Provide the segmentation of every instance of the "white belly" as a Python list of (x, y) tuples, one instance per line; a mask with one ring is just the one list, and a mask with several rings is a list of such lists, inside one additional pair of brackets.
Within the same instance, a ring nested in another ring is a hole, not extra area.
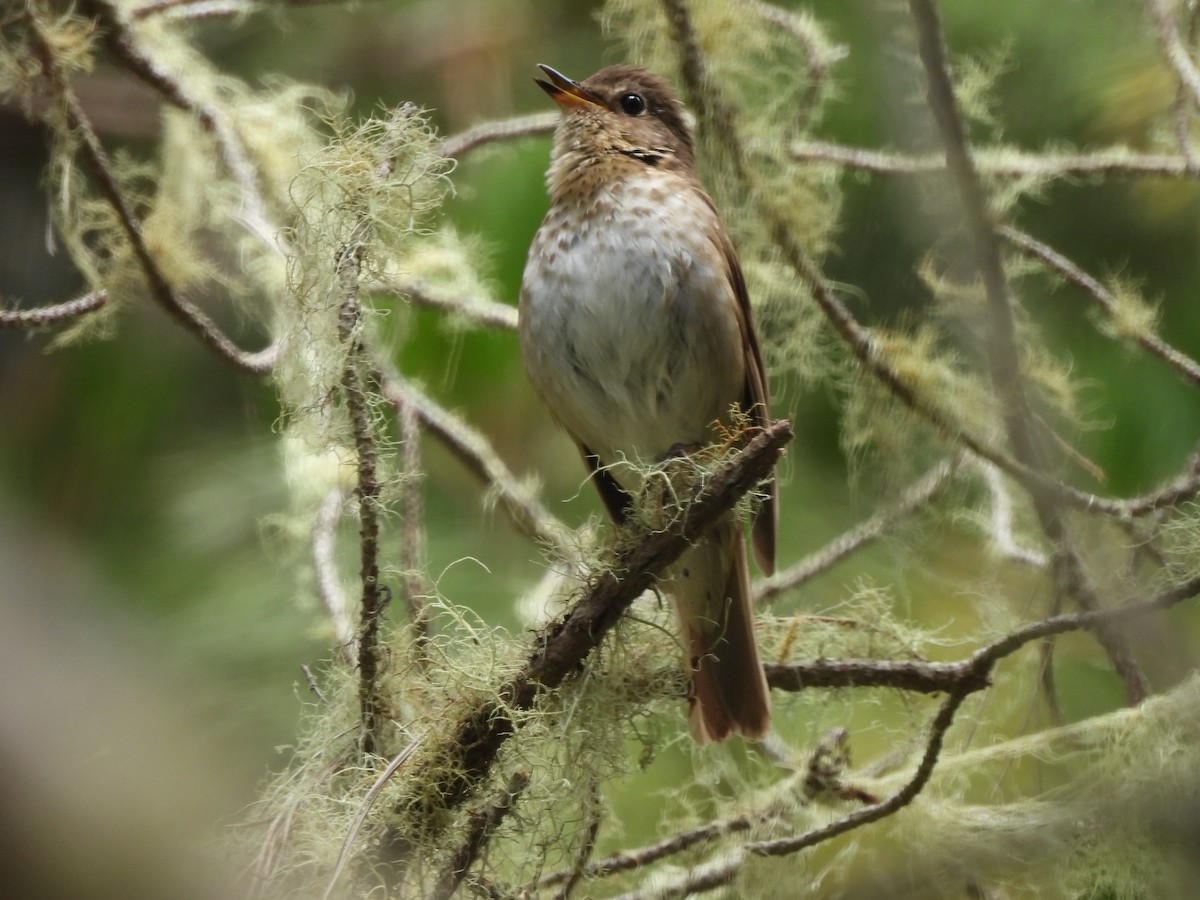
[(744, 380), (744, 360), (734, 298), (722, 258), (704, 237), (712, 221), (696, 221), (694, 203), (684, 208), (668, 182), (657, 196), (636, 201), (619, 190), (594, 202), (586, 225), (565, 230), (558, 222), (568, 211), (556, 206), (547, 217), (530, 251), (521, 295), (520, 328), (523, 353), (530, 378), (555, 417), (576, 439), (608, 464), (625, 458), (657, 461), (675, 444), (697, 444), (711, 441), (713, 421), (726, 418), (731, 404), (740, 399)]

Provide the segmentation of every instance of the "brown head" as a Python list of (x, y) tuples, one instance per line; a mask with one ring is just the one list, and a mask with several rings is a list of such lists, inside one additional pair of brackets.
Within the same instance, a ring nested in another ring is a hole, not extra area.
[[(580, 82), (573, 81), (550, 67), (538, 65), (548, 80), (536, 80), (564, 113), (556, 134), (554, 155), (558, 168), (576, 172), (593, 164), (621, 165), (624, 160), (634, 165), (690, 171), (694, 168), (693, 142), (680, 99), (663, 78), (641, 67), (626, 65), (609, 66)], [(552, 189), (555, 177), (551, 170)]]

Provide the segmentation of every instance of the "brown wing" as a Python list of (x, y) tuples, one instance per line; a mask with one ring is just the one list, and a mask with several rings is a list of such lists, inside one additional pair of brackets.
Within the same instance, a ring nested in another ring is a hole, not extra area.
[[(768, 385), (760, 347), (753, 321), (747, 288), (738, 259), (730, 239), (723, 226), (717, 230), (715, 239), (718, 248), (725, 260), (737, 303), (737, 318), (742, 338), (746, 369), (741, 405), (756, 426), (765, 427), (770, 421)], [(764, 488), (766, 497), (756, 512), (752, 526), (752, 537), (755, 557), (764, 574), (770, 575), (774, 572), (778, 521), (777, 483), (773, 472)], [(715, 215), (719, 216), (710, 198), (704, 196)]]

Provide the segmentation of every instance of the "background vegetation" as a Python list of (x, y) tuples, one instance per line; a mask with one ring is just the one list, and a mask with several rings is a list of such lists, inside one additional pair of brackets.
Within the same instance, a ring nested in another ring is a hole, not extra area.
[[(1196, 13), (1193, 4), (1096, 2), (939, 3), (957, 105), (926, 99), (934, 66), (917, 53), (926, 3), (511, 2), (362, 4), (82, 3), (76, 10), (31, 0), (0, 8), (0, 302), (0, 702), (2, 851), (16, 896), (228, 896), (253, 890), (362, 895), (384, 883), (409, 896), (457, 887), (456, 866), (476, 891), (664, 895), (722, 887), (759, 895), (1174, 896), (1195, 882), (1198, 786), (1195, 605), (1108, 620), (1089, 610), (1189, 600), (1196, 577), (1198, 234)], [(519, 672), (546, 617), (539, 603), (571, 592), (549, 575), (596, 570), (598, 509), (572, 450), (531, 397), (509, 328), (479, 325), (515, 300), (526, 248), (543, 212), (548, 117), (520, 124), (529, 135), (447, 148), (444, 137), (548, 106), (530, 78), (538, 61), (579, 76), (627, 58), (669, 73), (699, 117), (705, 177), (737, 237), (768, 346), (776, 415), (791, 417), (796, 435), (784, 456), (782, 558), (791, 579), (764, 584), (763, 640), (776, 671), (777, 740), (698, 751), (687, 742), (668, 619), (647, 599), (556, 697), (511, 713), (521, 734), (446, 814), (430, 790), (463, 762), (437, 752), (446, 729)], [(377, 452), (383, 593), (360, 584), (359, 495), (365, 446)], [(345, 632), (390, 595), (379, 653), (379, 705), (364, 703)], [(964, 122), (999, 231), (971, 232), (970, 169), (945, 174), (954, 121)], [(482, 485), (439, 409), (468, 421), (513, 474)], [(157, 285), (103, 186), (105, 168), (142, 229)], [(989, 250), (1003, 252), (1005, 314), (977, 273)], [(99, 308), (41, 323), (16, 315), (81, 296)], [(244, 347), (282, 346), (274, 358), (210, 352), (219, 330)], [(192, 858), (220, 823), (231, 839), (197, 874)], [(835, 839), (820, 829), (864, 815), (884, 818)], [(586, 867), (606, 858), (627, 860), (622, 874)], [(400, 772), (367, 795), (389, 760)], [(427, 642), (407, 626), (428, 616)]]

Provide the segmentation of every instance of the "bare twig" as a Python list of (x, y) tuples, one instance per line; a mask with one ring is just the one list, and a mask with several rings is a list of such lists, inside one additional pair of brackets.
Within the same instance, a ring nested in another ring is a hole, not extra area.
[[(789, 422), (778, 420), (752, 436), (745, 446), (682, 503), (688, 515), (678, 517), (664, 529), (650, 534), (627, 534), (614, 558), (593, 573), (583, 596), (565, 615), (542, 632), (521, 671), (454, 722), (447, 737), (423, 763), (413, 782), (420, 786), (399, 804), (403, 808), (426, 806), (436, 796), (440, 808), (453, 809), (463, 804), (490, 770), (498, 752), (520, 725), (514, 714), (531, 708), (542, 693), (557, 687), (582, 664), (637, 597), (652, 586), (657, 574), (672, 563), (744, 494), (758, 485), (774, 466), (784, 445), (793, 437)], [(406, 843), (402, 834), (389, 834), (379, 852), (382, 860), (402, 860)]]
[(1003, 476), (997, 467), (985, 461), (979, 461), (978, 466), (991, 498), (991, 510), (989, 536), (1004, 557), (1035, 568), (1044, 568), (1048, 562), (1046, 555), (1040, 551), (1024, 547), (1018, 544), (1014, 535), (1013, 520), (1013, 501), (1008, 485), (1004, 484)]
[(98, 310), (107, 303), (108, 295), (107, 290), (99, 290), (86, 293), (72, 300), (57, 304), (27, 309), (0, 309), (0, 329), (18, 328), (37, 329), (82, 316)]
[(755, 584), (754, 599), (756, 603), (772, 602), (785, 592), (792, 590), (828, 569), (856, 551), (870, 544), (898, 523), (920, 509), (941, 491), (961, 466), (961, 460), (942, 460), (906, 489), (899, 500), (839, 535), (820, 548), (786, 569)]
[(513, 774), (500, 794), (483, 809), (476, 811), (469, 817), (466, 836), (460, 846), (455, 850), (430, 896), (435, 900), (448, 900), (454, 893), (495, 829), (511, 811), (517, 798), (529, 782), (529, 774), (521, 770)]
[(241, 16), (261, 10), (321, 5), (344, 2), (342, 0), (152, 0), (132, 9), (129, 14), (135, 20), (158, 16), (182, 19), (197, 19), (218, 17)]
[[(1081, 290), (1095, 301), (1114, 320), (1119, 314), (1117, 300), (1107, 288), (1095, 278), (1059, 252), (1022, 231), (1008, 226), (999, 228), (1000, 235), (1011, 245), (1029, 257), (1040, 261), (1068, 282)], [(1193, 384), (1200, 385), (1200, 364), (1152, 332), (1139, 330), (1129, 336), (1145, 349), (1166, 362), (1178, 371), (1185, 379)]]
[(553, 132), (559, 119), (558, 112), (544, 112), (513, 117), (508, 119), (486, 122), (447, 138), (440, 147), (441, 155), (448, 158), (458, 158), (471, 151), (487, 144), (532, 136), (544, 135)]
[[(980, 172), (991, 177), (1024, 178), (1082, 178), (1093, 176), (1139, 177), (1187, 177), (1193, 174), (1186, 156), (1144, 154), (1122, 148), (1076, 154), (1056, 153), (1031, 153), (1006, 149), (979, 149), (976, 163)], [(937, 155), (915, 156), (817, 141), (806, 141), (791, 146), (789, 153), (792, 159), (803, 162), (827, 162), (855, 170), (882, 175), (936, 175), (946, 172), (945, 158)]]
[(252, 374), (264, 374), (272, 368), (279, 352), (278, 343), (254, 353), (243, 351), (204, 313), (176, 292), (147, 245), (140, 224), (119, 186), (108, 156), (59, 63), (38, 12), (30, 15), (30, 34), (46, 74), (61, 100), (67, 126), (78, 134), (82, 156), (106, 201), (114, 211), (145, 276), (153, 298), (189, 331), (219, 356), (239, 369)]
[(734, 880), (743, 867), (745, 855), (741, 848), (735, 848), (725, 855), (690, 867), (683, 874), (665, 884), (656, 884), (646, 889), (616, 895), (612, 900), (659, 900), (663, 898), (681, 898), (690, 897), (726, 886)]
[(461, 419), (436, 403), (414, 385), (393, 372), (383, 380), (382, 389), (384, 395), (396, 408), (409, 403), (428, 432), (442, 442), (478, 479), (495, 492), (502, 508), (519, 531), (545, 546), (550, 553), (559, 560), (570, 560), (575, 552), (568, 529), (543, 507), (534, 495), (524, 487), (493, 450), (486, 438)]
[[(600, 877), (647, 866), (659, 860), (729, 834), (739, 833), (750, 829), (758, 818), (747, 815), (740, 815), (733, 818), (710, 823), (669, 837), (638, 849), (620, 852), (587, 865), (584, 870), (585, 878)], [(571, 870), (562, 870), (544, 876), (537, 884), (541, 887), (552, 886), (566, 881), (571, 876)]]
[(355, 638), (346, 601), (336, 566), (336, 530), (346, 502), (345, 492), (340, 488), (334, 487), (327, 493), (318, 510), (312, 533), (311, 546), (317, 591), (333, 629), (335, 646), (339, 655), (348, 663), (353, 664), (356, 660)]
[(770, 688), (791, 692), (825, 688), (864, 688), (883, 687), (928, 694), (949, 692), (960, 688), (966, 676), (963, 664), (912, 660), (878, 659), (818, 659), (793, 663), (766, 663), (764, 669)]
[(1157, 40), (1166, 60), (1175, 73), (1180, 85), (1186, 88), (1191, 95), (1191, 102), (1200, 105), (1200, 71), (1184, 43), (1175, 21), (1174, 4), (1165, 0), (1147, 0), (1147, 6), (1155, 26)]

